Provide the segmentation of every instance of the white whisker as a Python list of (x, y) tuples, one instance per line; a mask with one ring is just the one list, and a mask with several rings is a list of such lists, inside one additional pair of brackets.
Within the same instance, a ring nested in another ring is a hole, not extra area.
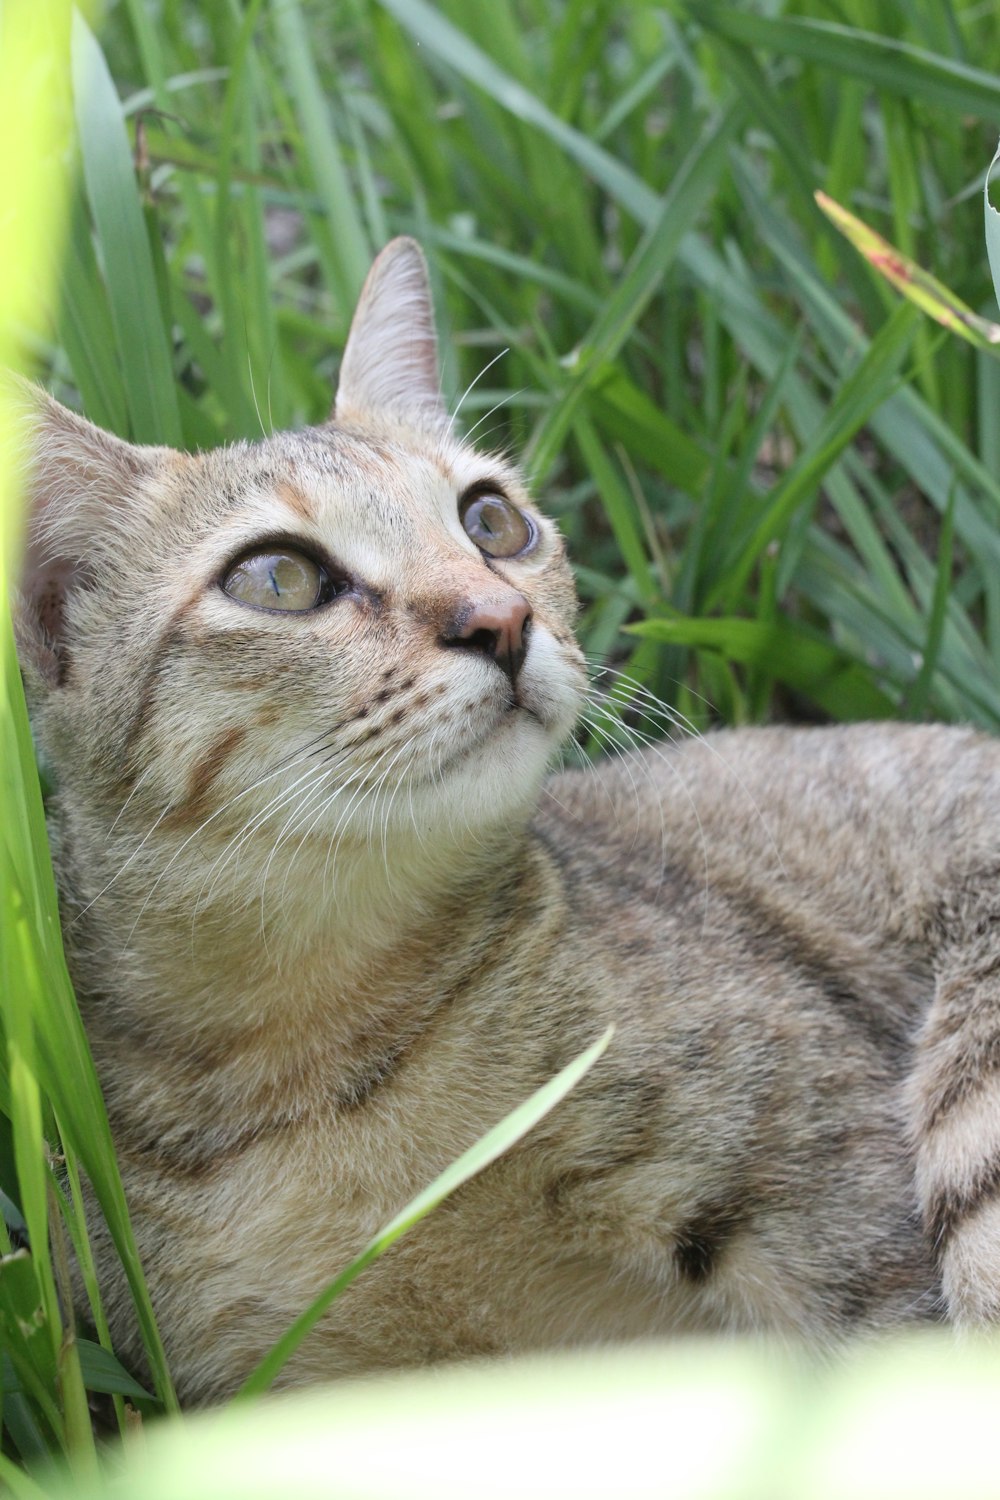
[(448, 424), (447, 435), (451, 436), (454, 430), (454, 426), (460, 413), (463, 404), (470, 393), (483, 376), (509, 352), (509, 347), (502, 350), (482, 368), (465, 389), (454, 410)]

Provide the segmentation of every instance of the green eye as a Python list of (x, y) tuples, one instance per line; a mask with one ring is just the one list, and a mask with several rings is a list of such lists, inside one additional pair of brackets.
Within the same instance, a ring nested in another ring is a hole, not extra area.
[(329, 579), (325, 569), (308, 557), (290, 549), (270, 548), (246, 554), (231, 567), (222, 582), (223, 591), (238, 603), (273, 612), (306, 612), (325, 600)]
[(492, 492), (476, 492), (460, 503), (460, 519), (467, 534), (480, 550), (490, 557), (512, 558), (526, 551), (534, 544), (536, 533), (534, 526), (527, 517), (502, 495)]

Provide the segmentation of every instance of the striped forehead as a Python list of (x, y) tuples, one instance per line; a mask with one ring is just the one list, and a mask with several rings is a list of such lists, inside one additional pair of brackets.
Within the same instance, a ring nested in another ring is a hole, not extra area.
[(288, 450), (262, 452), (262, 461), (249, 485), (245, 473), (242, 494), (227, 496), (230, 515), (242, 528), (256, 528), (261, 536), (279, 535), (317, 545), (349, 571), (376, 588), (389, 587), (407, 563), (429, 547), (438, 550), (450, 537), (473, 556), (477, 553), (458, 520), (457, 499), (464, 481), (444, 464), (419, 453), (366, 442), (338, 432), (320, 442), (301, 441), (305, 434), (296, 434)]

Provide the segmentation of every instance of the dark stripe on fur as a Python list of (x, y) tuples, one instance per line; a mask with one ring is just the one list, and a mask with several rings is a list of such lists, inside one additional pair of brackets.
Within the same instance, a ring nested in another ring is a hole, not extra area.
[(981, 1166), (970, 1188), (963, 1190), (945, 1188), (932, 1198), (927, 1208), (927, 1232), (936, 1253), (940, 1254), (951, 1237), (964, 1221), (1000, 1192), (1000, 1158)]
[[(970, 1036), (966, 1039), (962, 1058), (949, 1057), (946, 1070), (934, 1094), (933, 1101), (926, 1113), (923, 1128), (927, 1131), (934, 1130), (955, 1106), (965, 1101), (985, 1086), (995, 1087), (995, 1074), (1000, 1071), (1000, 1035), (992, 1033), (982, 1037)], [(972, 1024), (967, 1016), (967, 1024)]]
[(790, 915), (773, 911), (740, 893), (726, 895), (733, 909), (741, 940), (752, 953), (774, 964), (793, 968), (798, 979), (809, 984), (852, 1033), (863, 1038), (878, 1057), (891, 1065), (895, 1073), (902, 1074), (911, 1058), (910, 1020), (897, 1014), (877, 996), (862, 993), (853, 983), (850, 973), (839, 967), (835, 959), (817, 947), (806, 930), (797, 926)]
[(694, 1213), (675, 1234), (674, 1256), (679, 1269), (687, 1280), (697, 1285), (705, 1283), (715, 1272), (724, 1253), (737, 1233), (747, 1225), (750, 1216), (748, 1210), (737, 1200), (729, 1199), (709, 1204)]
[(235, 1162), (257, 1144), (296, 1129), (304, 1122), (300, 1119), (282, 1119), (259, 1122), (233, 1135), (218, 1134), (212, 1130), (203, 1131), (191, 1130), (179, 1135), (141, 1138), (115, 1127), (116, 1121), (111, 1119), (116, 1146), (126, 1160), (141, 1161), (143, 1171), (155, 1172), (161, 1176), (192, 1183), (209, 1179), (222, 1170), (231, 1171)]

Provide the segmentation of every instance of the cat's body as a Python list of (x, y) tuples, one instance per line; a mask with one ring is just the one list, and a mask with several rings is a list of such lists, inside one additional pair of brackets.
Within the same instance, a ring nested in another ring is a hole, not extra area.
[[(541, 783), (548, 758), (574, 722), (586, 681), (571, 631), (575, 600), (559, 542), (508, 468), (459, 444), (437, 404), (430, 311), (418, 251), (399, 241), (376, 264), (345, 355), (334, 426), (197, 458), (121, 446), (52, 406), (43, 417), (37, 486), (42, 518), (22, 624), (40, 738), (61, 780), (55, 821), (69, 954), (107, 1100), (136, 1231), (182, 1395), (196, 1401), (229, 1391), (306, 1304), (419, 1188), (614, 1021), (615, 1039), (591, 1073), (520, 1145), (457, 1193), (355, 1282), (285, 1371), (293, 1381), (439, 1358), (702, 1329), (764, 1329), (829, 1345), (854, 1332), (946, 1314), (993, 1321), (1000, 1307), (999, 1106), (995, 1078), (1000, 1049), (1000, 746), (970, 731), (895, 727), (718, 734)], [(126, 1355), (139, 1353), (108, 1246), (102, 1248), (116, 1335)]]

